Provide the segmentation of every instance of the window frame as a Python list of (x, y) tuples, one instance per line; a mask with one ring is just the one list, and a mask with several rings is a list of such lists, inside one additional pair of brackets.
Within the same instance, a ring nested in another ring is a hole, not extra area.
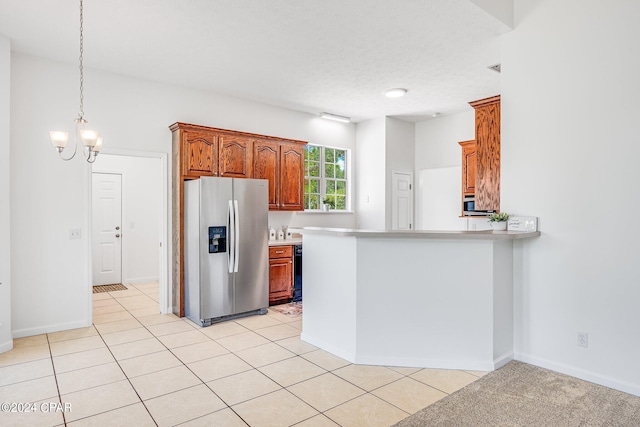
[[(341, 147), (336, 147), (311, 144), (305, 145), (304, 168), (304, 185), (303, 204), (305, 212), (323, 212), (321, 208), (323, 199), (327, 197), (327, 180), (335, 181), (337, 186), (337, 182), (344, 182), (345, 190), (345, 205), (344, 209), (332, 209), (333, 212), (351, 212), (350, 205), (350, 183), (351, 179), (350, 172), (350, 149)], [(338, 164), (334, 159), (334, 163), (326, 163), (325, 150), (338, 150), (344, 152), (344, 178), (326, 177), (326, 164)], [(307, 149), (311, 147), (320, 149), (319, 160), (319, 168), (320, 176), (309, 176), (307, 164), (309, 160), (307, 157)], [(310, 194), (319, 194), (318, 209), (313, 209), (307, 208), (307, 196)], [(308, 193), (306, 184), (309, 179), (318, 180), (318, 187), (319, 193)]]

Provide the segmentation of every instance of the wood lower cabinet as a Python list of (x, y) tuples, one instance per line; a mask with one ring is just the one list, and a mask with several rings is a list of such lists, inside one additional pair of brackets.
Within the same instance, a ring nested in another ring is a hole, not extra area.
[(293, 297), (293, 246), (275, 246), (269, 248), (269, 304), (272, 305), (276, 303), (287, 302)]

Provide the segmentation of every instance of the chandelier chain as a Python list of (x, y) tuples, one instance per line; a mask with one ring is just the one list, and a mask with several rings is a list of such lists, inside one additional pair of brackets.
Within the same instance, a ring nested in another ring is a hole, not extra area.
[(83, 2), (84, 1), (80, 0), (80, 51), (79, 60), (80, 82), (80, 103), (79, 118), (83, 119), (84, 114), (83, 107), (83, 88), (84, 84), (83, 67)]

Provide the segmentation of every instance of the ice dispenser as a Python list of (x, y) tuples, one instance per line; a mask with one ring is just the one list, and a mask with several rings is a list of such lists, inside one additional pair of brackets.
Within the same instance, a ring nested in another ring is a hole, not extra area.
[(226, 252), (226, 226), (214, 226), (208, 228), (209, 246), (209, 253), (222, 253)]

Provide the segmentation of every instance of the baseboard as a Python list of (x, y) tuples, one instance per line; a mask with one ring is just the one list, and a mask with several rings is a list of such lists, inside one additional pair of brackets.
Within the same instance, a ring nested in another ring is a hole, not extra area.
[(513, 351), (503, 355), (499, 357), (494, 359), (493, 364), (494, 370), (500, 368), (505, 365), (509, 362), (513, 360), (514, 360), (514, 355)]
[(13, 340), (11, 340), (0, 344), (0, 354), (13, 349)]
[(65, 330), (81, 328), (91, 326), (91, 321), (79, 321), (64, 323), (57, 324), (53, 325), (41, 326), (30, 328), (21, 329), (13, 330), (12, 332), (14, 339), (47, 333), (59, 332)]
[(416, 358), (392, 357), (385, 357), (366, 355), (357, 355), (354, 363), (358, 364), (386, 366), (409, 367), (437, 369), (471, 370), (474, 371), (494, 371), (494, 364), (490, 361), (460, 360), (451, 360)]
[(355, 364), (355, 355), (320, 340), (316, 340), (315, 338), (311, 337), (303, 331), (301, 334), (301, 340), (320, 348), (332, 354), (348, 361)]
[(159, 282), (159, 276), (150, 276), (148, 277), (127, 278), (123, 279), (123, 284), (131, 284), (135, 285), (138, 284), (142, 284), (154, 282)]
[(545, 359), (520, 353), (516, 353), (514, 359), (527, 363), (574, 377), (600, 385), (638, 396), (640, 396), (640, 385), (627, 382), (599, 374), (593, 372), (575, 368), (570, 366)]

